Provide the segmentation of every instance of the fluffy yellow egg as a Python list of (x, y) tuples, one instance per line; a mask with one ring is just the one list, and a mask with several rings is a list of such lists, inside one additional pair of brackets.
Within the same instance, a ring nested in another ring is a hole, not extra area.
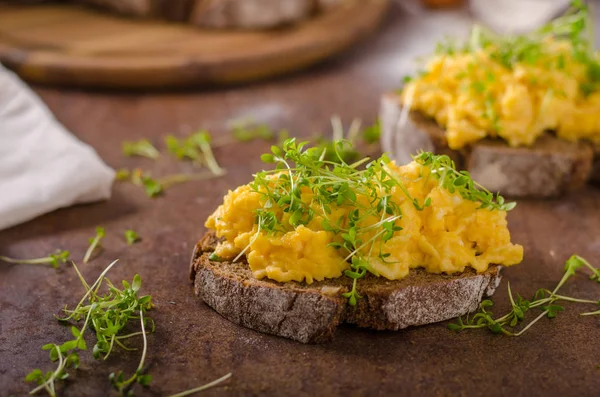
[[(402, 216), (393, 223), (401, 229), (391, 238), (383, 243), (376, 227), (361, 237), (365, 243), (359, 250), (362, 257), (368, 261), (373, 273), (391, 280), (403, 279), (413, 268), (422, 268), (431, 273), (448, 273), (463, 272), (467, 266), (483, 273), (492, 264), (509, 266), (521, 262), (523, 253), (523, 246), (511, 244), (505, 211), (479, 208), (481, 203), (464, 199), (458, 193), (451, 193), (440, 185), (439, 180), (432, 176), (430, 168), (414, 162), (401, 167), (392, 162), (386, 166), (390, 176), (401, 183), (391, 189), (390, 199), (401, 208)], [(330, 245), (342, 242), (340, 235), (323, 229), (323, 215), (317, 215), (309, 223), (275, 233), (260, 230), (256, 222), (256, 211), (265, 207), (265, 199), (260, 189), (256, 190), (248, 184), (227, 193), (222, 204), (208, 219), (205, 226), (216, 231), (217, 236), (224, 239), (214, 253), (220, 257), (231, 260), (243, 252), (255, 277), (285, 282), (293, 280), (311, 283), (315, 280), (340, 277), (349, 266), (347, 253)], [(333, 221), (346, 221), (355, 207), (340, 205), (332, 208), (328, 218)], [(304, 204), (316, 206), (312, 191), (305, 187), (300, 195)], [(359, 222), (365, 231), (382, 220), (370, 215)], [(400, 187), (404, 186), (412, 198), (422, 203), (429, 199), (430, 205), (419, 210)], [(357, 191), (357, 203), (370, 206), (370, 198)], [(285, 221), (288, 214), (283, 214), (275, 203), (269, 208)], [(379, 251), (387, 252), (389, 256), (382, 258)], [(278, 178), (276, 173), (271, 180)]]

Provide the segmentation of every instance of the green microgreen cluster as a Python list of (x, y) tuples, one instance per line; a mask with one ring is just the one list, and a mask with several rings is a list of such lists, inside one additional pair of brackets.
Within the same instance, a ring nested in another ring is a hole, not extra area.
[(158, 150), (146, 139), (141, 140), (136, 142), (132, 142), (128, 141), (122, 143), (122, 150), (124, 155), (129, 157), (132, 156), (139, 156), (144, 157), (155, 160), (159, 158), (160, 154)]
[[(55, 380), (65, 380), (69, 375), (67, 368), (77, 368), (79, 361), (79, 351), (87, 350), (87, 346), (83, 338), (86, 331), (91, 329), (97, 338), (93, 348), (93, 356), (97, 359), (106, 359), (117, 345), (125, 350), (133, 350), (124, 344), (125, 340), (141, 335), (144, 341), (144, 347), (141, 360), (135, 375), (126, 380), (122, 379), (122, 373), (110, 376), (111, 383), (124, 395), (129, 393), (134, 381), (144, 386), (148, 385), (151, 379), (148, 375), (142, 374), (147, 345), (146, 338), (146, 325), (151, 325), (151, 333), (154, 329), (154, 322), (143, 315), (152, 308), (151, 296), (137, 296), (142, 284), (140, 276), (136, 274), (132, 282), (122, 281), (123, 288), (119, 289), (105, 277), (108, 272), (118, 261), (114, 261), (103, 271), (93, 284), (89, 285), (81, 274), (77, 266), (73, 263), (74, 268), (86, 292), (74, 309), (63, 308), (66, 317), (56, 317), (61, 322), (68, 323), (84, 321), (80, 329), (73, 325), (70, 330), (74, 338), (60, 345), (56, 344), (46, 344), (41, 349), (50, 351), (50, 359), (54, 362), (58, 361), (57, 369), (45, 373), (39, 369), (35, 369), (26, 376), (25, 381), (38, 383), (38, 386), (29, 393), (31, 394), (44, 390), (51, 396), (56, 396)], [(124, 333), (125, 328), (130, 329), (132, 321), (140, 321), (140, 331)], [(104, 283), (107, 287), (107, 292), (99, 292)]]
[[(494, 318), (493, 312), (489, 310), (493, 305), (492, 300), (485, 300), (481, 302), (479, 312), (472, 316), (467, 316), (464, 321), (460, 316), (456, 322), (448, 325), (449, 330), (458, 331), (469, 329), (487, 328), (494, 333), (499, 333), (509, 336), (519, 336), (523, 334), (544, 317), (553, 318), (560, 312), (566, 309), (562, 306), (555, 303), (563, 301), (595, 305), (599, 310), (581, 313), (582, 316), (595, 315), (600, 315), (600, 300), (581, 299), (558, 294), (563, 285), (581, 268), (585, 266), (592, 271), (591, 279), (600, 282), (600, 269), (594, 267), (585, 259), (574, 254), (566, 262), (564, 267), (565, 273), (559, 282), (553, 290), (543, 288), (538, 290), (531, 300), (525, 300), (519, 295), (514, 296), (508, 283), (508, 294), (511, 306), (511, 310), (506, 314), (498, 318)], [(526, 318), (526, 313), (533, 309), (537, 309), (541, 312), (522, 329), (516, 332), (512, 329), (518, 325)]]
[(431, 171), (430, 175), (438, 179), (444, 188), (452, 193), (458, 193), (464, 199), (481, 203), (480, 208), (487, 208), (508, 211), (512, 209), (516, 206), (516, 202), (505, 202), (504, 198), (499, 194), (495, 195), (473, 180), (467, 171), (457, 171), (454, 162), (446, 155), (435, 155), (429, 152), (422, 152), (412, 158), (419, 164), (430, 167)]
[[(459, 45), (455, 40), (447, 39), (439, 43), (436, 48), (436, 53), (451, 55), (458, 53), (476, 52), (480, 50), (486, 50), (490, 52), (490, 57), (505, 68), (512, 69), (517, 63), (535, 64), (542, 60), (547, 68), (561, 70), (565, 68), (565, 56), (556, 57), (551, 48), (546, 43), (547, 38), (552, 38), (568, 41), (572, 48), (573, 59), (587, 68), (587, 81), (581, 84), (580, 89), (585, 96), (600, 88), (600, 61), (594, 52), (592, 19), (589, 14), (588, 6), (582, 0), (577, 0), (572, 2), (568, 11), (562, 16), (546, 24), (533, 32), (524, 35), (500, 36), (478, 25), (474, 26), (471, 32), (470, 39), (463, 45)], [(477, 91), (484, 92), (489, 79), (485, 81), (479, 81), (471, 88)]]
[[(167, 187), (178, 183), (182, 183), (194, 180), (202, 180), (224, 175), (226, 170), (221, 168), (215, 158), (212, 150), (210, 133), (202, 129), (186, 138), (180, 139), (170, 135), (164, 139), (169, 153), (181, 160), (191, 160), (198, 165), (206, 166), (210, 172), (205, 172), (189, 174), (179, 174), (171, 175), (158, 179), (153, 177), (149, 172), (138, 169), (131, 170), (123, 168), (116, 171), (116, 179), (120, 181), (128, 181), (143, 188), (148, 197), (153, 198), (162, 194)], [(160, 156), (159, 152), (147, 139), (136, 142), (123, 142), (123, 152), (126, 156), (139, 155), (156, 160)]]
[(0, 260), (7, 263), (20, 264), (29, 264), (50, 265), (54, 268), (58, 268), (60, 265), (65, 263), (69, 260), (70, 252), (65, 250), (56, 250), (54, 253), (50, 254), (45, 257), (29, 259), (18, 259), (0, 255)]
[(215, 175), (221, 176), (226, 172), (218, 164), (214, 156), (211, 145), (212, 137), (205, 129), (192, 134), (188, 137), (183, 139), (170, 135), (165, 138), (165, 142), (169, 153), (173, 155), (178, 159), (182, 160), (186, 159), (191, 160), (200, 165), (205, 165)]
[(124, 235), (127, 245), (131, 246), (132, 245), (137, 242), (141, 240), (141, 238), (137, 232), (132, 229), (129, 229), (124, 232)]
[(85, 254), (83, 259), (83, 263), (88, 263), (96, 249), (101, 249), (101, 240), (105, 235), (105, 229), (100, 226), (96, 228), (96, 235), (89, 239), (90, 244)]
[[(348, 165), (343, 155), (352, 145), (346, 140), (337, 140), (332, 143), (332, 155), (322, 146), (308, 147), (306, 142), (298, 144), (295, 139), (287, 139), (281, 147), (273, 146), (270, 153), (260, 156), (264, 162), (277, 164), (275, 170), (259, 172), (250, 186), (262, 196), (262, 208), (256, 211), (257, 233), (273, 234), (284, 233), (301, 225), (307, 225), (316, 217), (322, 218), (321, 225), (324, 230), (334, 233), (336, 240), (329, 245), (342, 251), (350, 268), (344, 274), (353, 280), (352, 289), (344, 295), (353, 306), (360, 296), (357, 290), (357, 281), (369, 273), (378, 276), (377, 272), (370, 266), (368, 258), (376, 256), (383, 261), (389, 261), (390, 253), (385, 251), (384, 243), (393, 238), (396, 232), (402, 230), (398, 223), (403, 215), (399, 205), (392, 198), (393, 190), (399, 189), (419, 212), (432, 203), (428, 197), (422, 204), (410, 194), (403, 181), (389, 171), (387, 165), (390, 160), (385, 155), (371, 162), (367, 157)], [(492, 197), (490, 192), (480, 190), (467, 173), (460, 173), (455, 170), (453, 162), (446, 156), (422, 153), (415, 160), (431, 168), (434, 176), (445, 189), (459, 193), (464, 199), (480, 202), (482, 208), (495, 209), (510, 209), (515, 205), (505, 204), (502, 196)], [(337, 219), (331, 216), (335, 207), (349, 208), (348, 215)], [(311, 199), (308, 203), (303, 200), (303, 190), (309, 192)], [(254, 240), (233, 260), (238, 259), (247, 251)], [(365, 219), (378, 219), (369, 224)], [(328, 159), (335, 155), (336, 161)]]

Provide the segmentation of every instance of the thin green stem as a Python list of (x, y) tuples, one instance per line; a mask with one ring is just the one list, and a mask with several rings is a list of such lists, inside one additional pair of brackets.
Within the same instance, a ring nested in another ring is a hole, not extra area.
[(88, 297), (92, 292), (94, 288), (100, 286), (101, 281), (108, 272), (118, 261), (118, 259), (112, 262), (100, 275), (92, 285), (92, 286), (88, 288), (85, 295), (84, 295), (70, 315), (65, 318), (61, 318), (57, 317), (60, 321), (67, 321), (71, 319), (79, 308), (81, 307), (83, 303)]
[(192, 394), (200, 392), (212, 387), (213, 387), (226, 380), (230, 378), (233, 374), (229, 373), (228, 374), (216, 380), (199, 387), (178, 393), (168, 396), (171, 397), (184, 397), (192, 395)]
[(521, 335), (534, 325), (537, 322), (542, 318), (547, 315), (549, 311), (547, 311), (547, 310), (543, 312), (538, 316), (524, 328), (520, 331), (514, 334), (514, 336), (519, 336)]
[(52, 263), (53, 259), (52, 257), (47, 257), (31, 259), (17, 259), (4, 256), (0, 256), (0, 261), (1, 261), (14, 264), (41, 264), (43, 265)]

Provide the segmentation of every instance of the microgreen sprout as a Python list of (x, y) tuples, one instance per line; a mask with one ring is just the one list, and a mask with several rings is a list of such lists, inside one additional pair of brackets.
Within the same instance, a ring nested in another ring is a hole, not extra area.
[(460, 194), (462, 198), (480, 203), (480, 208), (486, 208), (510, 211), (516, 206), (516, 202), (505, 202), (504, 198), (498, 194), (496, 196), (472, 179), (467, 171), (457, 171), (454, 162), (446, 155), (435, 155), (429, 152), (422, 152), (412, 158), (413, 160), (420, 164), (431, 168), (431, 175), (438, 179), (443, 187), (450, 192)]
[(65, 263), (69, 260), (70, 252), (65, 250), (56, 250), (55, 252), (45, 257), (30, 259), (18, 259), (12, 258), (5, 256), (0, 256), (0, 261), (16, 264), (39, 264), (44, 265), (48, 264), (57, 269), (60, 265)]
[(219, 176), (209, 171), (189, 174), (175, 174), (162, 177), (158, 179), (151, 176), (151, 174), (140, 169), (134, 169), (130, 174), (130, 179), (131, 183), (144, 189), (144, 191), (148, 197), (153, 198), (157, 197), (163, 194), (166, 189), (174, 185), (191, 181), (204, 180), (210, 179)]
[[(34, 394), (44, 389), (50, 396), (56, 396), (55, 380), (65, 380), (69, 375), (67, 368), (77, 368), (79, 364), (79, 351), (83, 351), (88, 349), (83, 336), (88, 329), (94, 331), (96, 339), (93, 349), (93, 356), (97, 359), (106, 359), (117, 345), (125, 350), (131, 350), (123, 342), (131, 338), (141, 335), (144, 341), (144, 347), (140, 363), (132, 381), (120, 379), (118, 375), (109, 377), (111, 381), (120, 382), (120, 390), (128, 391), (134, 382), (147, 386), (152, 378), (142, 373), (147, 348), (146, 333), (154, 331), (154, 322), (144, 314), (152, 307), (151, 296), (137, 296), (142, 284), (140, 276), (136, 274), (132, 282), (122, 281), (123, 289), (119, 289), (108, 280), (105, 276), (118, 261), (113, 261), (90, 286), (73, 262), (73, 267), (85, 290), (85, 294), (73, 309), (64, 308), (65, 317), (55, 317), (62, 322), (76, 322), (84, 320), (81, 328), (71, 325), (71, 333), (74, 338), (60, 345), (51, 343), (43, 346), (42, 350), (49, 350), (51, 362), (59, 361), (56, 370), (45, 373), (39, 369), (35, 369), (26, 376), (25, 381), (38, 383), (38, 386), (29, 393)], [(123, 334), (124, 329), (130, 327), (131, 320), (140, 320), (140, 331)], [(108, 285), (108, 292), (100, 292), (100, 288), (104, 284)], [(146, 329), (149, 324), (151, 328), (148, 332)]]
[(129, 229), (124, 232), (124, 235), (127, 245), (131, 246), (132, 245), (137, 242), (141, 240), (139, 234), (132, 229)]
[[(421, 202), (412, 196), (402, 180), (398, 179), (388, 168), (389, 158), (383, 156), (373, 161), (366, 158), (347, 164), (345, 153), (353, 147), (347, 140), (337, 140), (332, 142), (329, 149), (323, 146), (309, 147), (307, 143), (299, 143), (294, 139), (287, 139), (282, 147), (272, 146), (271, 153), (261, 155), (263, 162), (276, 164), (275, 170), (259, 172), (250, 185), (253, 190), (261, 195), (262, 207), (256, 211), (257, 233), (234, 260), (240, 259), (260, 233), (271, 234), (283, 233), (302, 225), (307, 225), (316, 217), (320, 217), (322, 229), (335, 234), (335, 240), (329, 246), (342, 251), (349, 268), (343, 273), (352, 280), (352, 289), (343, 294), (353, 306), (361, 297), (357, 289), (357, 281), (368, 274), (379, 275), (368, 262), (373, 253), (384, 263), (391, 254), (385, 251), (384, 243), (393, 238), (402, 229), (397, 222), (404, 216), (399, 205), (392, 198), (392, 191), (400, 190), (419, 212), (432, 204), (429, 197)], [(503, 198), (479, 189), (467, 173), (460, 173), (455, 170), (453, 162), (446, 156), (423, 153), (414, 159), (428, 168), (443, 188), (453, 193), (459, 193), (464, 199), (479, 202), (481, 208), (492, 210), (500, 209), (509, 210), (515, 205), (505, 204)], [(349, 209), (348, 215), (341, 218), (331, 216), (335, 207), (345, 207)], [(302, 200), (302, 190), (310, 195), (312, 201), (308, 204)], [(375, 224), (365, 224), (365, 219), (380, 219)], [(369, 198), (366, 203), (361, 198)]]
[(131, 142), (127, 141), (122, 143), (122, 151), (125, 156), (140, 156), (156, 160), (160, 155), (157, 149), (146, 139), (141, 140), (136, 142)]
[(126, 379), (124, 378), (124, 374), (121, 370), (117, 374), (113, 373), (109, 374), (109, 379), (114, 388), (119, 392), (121, 396), (129, 396), (133, 395), (130, 389), (135, 382), (145, 387), (149, 386), (152, 380), (152, 376), (144, 373), (144, 367), (147, 350), (147, 340), (145, 328), (145, 324), (143, 314), (143, 309), (139, 309), (139, 314), (141, 333), (143, 340), (143, 348), (141, 358), (137, 368), (134, 374), (130, 378)]
[(225, 170), (219, 166), (214, 156), (211, 146), (211, 141), (212, 139), (210, 135), (207, 131), (201, 131), (192, 135), (189, 139), (197, 145), (200, 149), (203, 155), (205, 163), (210, 170), (214, 174), (219, 176), (225, 174)]
[[(544, 288), (537, 290), (532, 300), (525, 300), (519, 295), (514, 295), (508, 283), (508, 295), (511, 306), (510, 312), (498, 318), (494, 318), (493, 312), (489, 310), (493, 305), (492, 300), (485, 300), (480, 303), (479, 312), (472, 316), (467, 315), (465, 321), (460, 316), (455, 323), (450, 323), (447, 328), (457, 332), (469, 329), (487, 328), (494, 333), (499, 333), (509, 336), (519, 336), (523, 334), (544, 317), (553, 318), (559, 313), (565, 310), (564, 306), (555, 303), (562, 301), (589, 304), (600, 306), (600, 300), (581, 299), (558, 294), (559, 291), (570, 278), (574, 276), (579, 269), (585, 266), (592, 271), (591, 279), (597, 280), (600, 269), (594, 267), (582, 257), (573, 254), (566, 262), (563, 276), (552, 291)], [(526, 312), (536, 308), (540, 310), (539, 314), (524, 327), (516, 332), (512, 329), (520, 324), (526, 318)], [(600, 315), (600, 309), (595, 311), (582, 313), (581, 316)]]
[(213, 174), (219, 176), (224, 175), (225, 170), (220, 167), (215, 158), (212, 150), (211, 143), (212, 139), (207, 130), (201, 130), (184, 139), (180, 139), (172, 135), (167, 136), (165, 140), (168, 151), (177, 158), (182, 160), (186, 159), (191, 160), (200, 165), (206, 165)]
[(153, 198), (158, 196), (162, 194), (164, 190), (164, 187), (160, 181), (152, 177), (149, 172), (145, 172), (138, 168), (133, 170), (131, 174), (131, 181), (134, 185), (142, 187), (148, 197)]
[(85, 254), (83, 259), (83, 263), (88, 263), (92, 256), (92, 255), (97, 248), (101, 248), (101, 244), (100, 243), (101, 239), (105, 236), (105, 230), (104, 228), (100, 226), (96, 228), (96, 235), (89, 240), (90, 244)]

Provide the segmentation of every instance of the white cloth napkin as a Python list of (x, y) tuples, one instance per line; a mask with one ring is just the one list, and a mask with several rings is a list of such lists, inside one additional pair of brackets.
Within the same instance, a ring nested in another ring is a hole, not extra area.
[(115, 172), (105, 164), (91, 147), (79, 141), (59, 123), (38, 96), (13, 73), (0, 66), (0, 230), (31, 219), (45, 213), (77, 203), (90, 202), (109, 198)]

